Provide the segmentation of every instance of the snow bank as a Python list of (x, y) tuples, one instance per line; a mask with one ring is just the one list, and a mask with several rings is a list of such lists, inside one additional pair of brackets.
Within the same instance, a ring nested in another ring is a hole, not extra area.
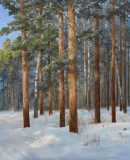
[(128, 112), (126, 115), (119, 111), (117, 107), (117, 123), (111, 123), (111, 112), (103, 108), (101, 111), (102, 124), (94, 124), (94, 111), (88, 112), (85, 110), (78, 110), (79, 134), (69, 133), (68, 120), (69, 114), (67, 109), (66, 114), (66, 127), (62, 128), (59, 128), (59, 113), (55, 111), (53, 115), (49, 116), (47, 112), (43, 115), (36, 119), (33, 118), (33, 111), (30, 112), (31, 126), (32, 127), (23, 129), (22, 126), (22, 112), (0, 112), (0, 160), (116, 160), (130, 160), (130, 108), (128, 108)]

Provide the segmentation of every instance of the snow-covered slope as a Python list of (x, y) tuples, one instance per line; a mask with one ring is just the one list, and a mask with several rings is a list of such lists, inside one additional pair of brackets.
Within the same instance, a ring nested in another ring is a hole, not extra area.
[(32, 127), (23, 129), (22, 126), (22, 112), (0, 112), (0, 160), (116, 160), (130, 160), (130, 108), (128, 108), (128, 112), (126, 115), (119, 111), (117, 107), (117, 123), (111, 123), (111, 112), (106, 111), (106, 109), (101, 110), (102, 124), (94, 124), (94, 111), (88, 112), (84, 110), (78, 110), (79, 130), (79, 134), (69, 133), (68, 120), (69, 114), (67, 109), (66, 114), (66, 128), (59, 128), (59, 113), (55, 111), (53, 115), (49, 116), (47, 112), (43, 115), (36, 119), (33, 118), (33, 111), (30, 112), (31, 126)]

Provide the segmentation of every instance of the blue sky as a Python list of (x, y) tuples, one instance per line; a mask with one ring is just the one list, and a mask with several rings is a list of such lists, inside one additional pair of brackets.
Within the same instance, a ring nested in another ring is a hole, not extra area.
[[(13, 17), (8, 15), (8, 10), (5, 10), (0, 4), (0, 29), (5, 26), (7, 26), (7, 23), (11, 22), (13, 19)], [(5, 38), (8, 38), (12, 40), (13, 41), (18, 35), (18, 33), (14, 33), (16, 32), (12, 33), (7, 36), (0, 37), (0, 49), (2, 49), (2, 44), (5, 40)]]

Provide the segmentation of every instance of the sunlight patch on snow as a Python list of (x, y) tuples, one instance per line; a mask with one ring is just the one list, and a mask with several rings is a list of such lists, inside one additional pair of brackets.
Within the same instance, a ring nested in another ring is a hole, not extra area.
[(47, 111), (43, 116), (39, 116), (36, 120), (33, 116), (34, 113), (32, 109), (30, 112), (30, 116), (31, 128), (22, 128), (22, 111), (18, 112), (8, 111), (10, 112), (0, 112), (0, 160), (47, 160), (87, 160), (85, 159), (94, 160), (116, 160), (129, 160), (130, 154), (129, 150), (130, 138), (130, 107), (128, 107), (128, 113), (124, 114), (119, 111), (119, 107), (117, 107), (117, 123), (111, 123), (111, 110), (107, 112), (106, 108), (101, 109), (101, 119), (102, 123), (98, 124), (93, 124), (94, 114), (94, 110), (90, 111), (79, 109), (78, 112), (78, 118), (79, 130), (78, 134), (70, 133), (68, 124), (69, 114), (69, 110), (66, 110), (66, 127), (62, 128), (59, 128), (59, 111), (54, 111), (53, 115), (49, 116)]
[(46, 136), (42, 138), (40, 138), (40, 139), (35, 141), (34, 143), (30, 144), (30, 147), (35, 148), (40, 148), (49, 144), (51, 145), (56, 143), (59, 139), (56, 139), (54, 135), (49, 135), (47, 136)]
[(42, 132), (40, 131), (36, 131), (36, 133), (35, 131), (33, 135), (38, 135)]

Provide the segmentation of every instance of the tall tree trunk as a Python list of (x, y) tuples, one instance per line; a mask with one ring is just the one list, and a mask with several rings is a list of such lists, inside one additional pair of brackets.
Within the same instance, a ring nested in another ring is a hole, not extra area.
[(39, 82), (38, 84), (39, 76), (39, 70), (40, 62), (41, 54), (38, 54), (37, 64), (36, 69), (35, 83), (34, 96), (34, 118), (38, 118), (38, 86)]
[[(63, 66), (60, 67), (59, 76), (59, 105), (60, 109), (59, 107), (60, 111), (60, 127), (65, 127), (65, 103), (64, 88), (64, 73)], [(59, 22), (59, 60), (62, 60), (63, 59), (64, 45), (64, 34), (63, 19), (63, 14), (61, 9), (60, 8), (58, 12)]]
[(4, 79), (4, 75), (3, 77), (3, 109), (5, 109), (5, 88)]
[(7, 101), (6, 99), (7, 105), (7, 109), (9, 109), (9, 90), (8, 81), (7, 83), (7, 88), (6, 95)]
[(66, 85), (66, 106), (68, 110), (69, 108), (69, 85), (68, 81), (67, 70), (66, 73), (65, 77)]
[(109, 50), (107, 53), (107, 110), (109, 110), (109, 65), (110, 67), (109, 62)]
[(116, 106), (118, 106), (118, 79), (117, 77), (116, 84)]
[(6, 93), (5, 98), (6, 96), (5, 101), (6, 111), (8, 108), (8, 85), (7, 83)]
[[(22, 62), (23, 76), (22, 74), (23, 80), (23, 125), (24, 129), (26, 127), (30, 127), (29, 111), (29, 104), (28, 89), (28, 80), (27, 65), (27, 60), (26, 49), (27, 48), (23, 47), (22, 52)], [(24, 22), (22, 23), (23, 29), (21, 31), (22, 43), (24, 43), (26, 39), (26, 32), (24, 28), (25, 28), (25, 24)], [(24, 20), (25, 16), (24, 13), (24, 9), (23, 4), (24, 6), (24, 0), (20, 0), (21, 6), (21, 20)]]
[[(95, 38), (95, 123), (100, 123), (100, 73), (99, 58), (99, 35), (97, 34)], [(99, 29), (99, 18), (97, 17), (95, 17), (95, 31), (98, 31)], [(98, 15), (99, 10), (98, 12), (98, 8), (95, 8), (95, 11)]]
[(123, 90), (124, 97), (123, 110), (124, 113), (127, 113), (126, 100), (126, 23), (124, 18), (124, 72), (123, 70), (124, 74), (124, 92)]
[(101, 102), (100, 100), (101, 107), (104, 107), (104, 65), (103, 63), (102, 70), (102, 74), (101, 87)]
[(91, 109), (91, 97), (90, 84), (90, 66), (91, 68), (90, 63), (90, 41), (88, 41), (88, 111), (92, 110)]
[(17, 108), (19, 111), (19, 85), (18, 80), (19, 82), (18, 77), (19, 79), (18, 66), (18, 60), (16, 58), (16, 64), (17, 74), (16, 72), (17, 76)]
[[(111, 71), (112, 69), (111, 73), (112, 71), (111, 80), (111, 99), (112, 113), (112, 122), (116, 122), (116, 115), (115, 100), (115, 16), (113, 16), (112, 19), (112, 60)], [(114, 4), (115, 2), (116, 1), (112, 0), (112, 8), (114, 11), (115, 5)]]
[[(115, 77), (117, 77), (116, 80), (116, 106), (118, 106), (118, 95), (119, 89), (120, 85), (119, 87), (119, 82), (117, 82), (121, 80), (119, 79), (118, 81), (118, 75)], [(118, 47), (117, 50), (117, 59), (115, 59), (115, 60), (117, 64), (118, 67), (118, 58), (120, 55), (119, 56), (120, 52), (119, 54), (119, 49)], [(119, 47), (119, 43), (117, 41), (117, 46)], [(117, 34), (117, 38), (120, 38), (118, 36)], [(119, 70), (117, 66), (116, 68)], [(115, 63), (115, 65), (116, 65), (116, 64)], [(120, 78), (120, 77), (119, 76), (119, 78)]]
[(57, 104), (57, 97), (56, 84), (56, 71), (54, 71), (54, 83), (53, 88), (54, 102), (54, 109), (57, 110), (58, 109)]
[[(130, 66), (129, 61), (129, 46), (128, 49), (128, 107), (130, 104), (130, 100), (129, 102), (130, 98), (129, 89), (130, 85), (129, 74), (129, 68), (130, 68), (129, 64)], [(128, 41), (128, 47), (129, 45), (129, 39)]]
[[(104, 98), (103, 98), (103, 107), (106, 107), (106, 69), (105, 69), (105, 64), (104, 64), (104, 69), (103, 69), (104, 71), (103, 71), (103, 87), (104, 87)], [(104, 62), (105, 63), (105, 62)]]
[[(48, 81), (49, 95), (49, 115), (52, 115), (53, 114), (52, 103), (52, 96), (51, 83), (51, 73), (49, 70), (48, 75)], [(50, 52), (48, 55), (48, 66), (50, 63)], [(48, 40), (48, 48), (50, 48), (50, 43)]]
[(86, 40), (84, 40), (84, 108), (87, 109), (87, 61), (86, 52), (87, 52), (86, 49), (87, 51), (86, 44)]
[(77, 108), (77, 79), (76, 62), (76, 39), (75, 22), (75, 5), (73, 1), (74, 0), (68, 0), (68, 18), (69, 22), (68, 31), (69, 31), (68, 36), (69, 54), (69, 58), (71, 62), (71, 64), (69, 66), (69, 104), (70, 110), (69, 108), (70, 118), (69, 131), (72, 132), (77, 133), (78, 131), (78, 125)]
[(10, 71), (9, 73), (9, 104), (11, 107), (11, 82), (10, 75)]
[[(122, 89), (122, 21), (120, 17), (120, 83)], [(120, 111), (122, 111), (122, 105), (121, 96), (120, 99)]]
[(13, 111), (15, 112), (16, 111), (15, 104), (15, 89), (13, 77), (13, 73), (12, 75), (12, 83), (13, 95)]
[(116, 71), (118, 80), (118, 84), (120, 96), (120, 102), (122, 106), (122, 98), (123, 100), (122, 95), (122, 90), (120, 82), (119, 78), (120, 80), (120, 77), (118, 68), (118, 64), (116, 60), (115, 61)]
[[(39, 90), (39, 106), (40, 110), (39, 108), (40, 114), (41, 116), (44, 112), (43, 103), (43, 97), (44, 95), (43, 90)], [(43, 71), (42, 73), (43, 64), (42, 53), (40, 53), (40, 59), (39, 72), (39, 83), (40, 85), (43, 81)], [(42, 17), (40, 21), (39, 27), (41, 30), (42, 24)], [(42, 6), (40, 9), (40, 16), (42, 16)], [(41, 40), (42, 33), (41, 35), (40, 33), (39, 38)]]

